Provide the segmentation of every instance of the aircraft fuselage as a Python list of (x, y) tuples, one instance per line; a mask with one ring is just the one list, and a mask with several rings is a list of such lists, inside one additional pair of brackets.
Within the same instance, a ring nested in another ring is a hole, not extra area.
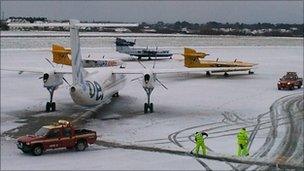
[(71, 86), (70, 90), (70, 94), (74, 102), (79, 105), (84, 106), (95, 106), (106, 103), (109, 99), (110, 100), (113, 95), (114, 94), (119, 92), (125, 85), (126, 81), (126, 77), (122, 74), (114, 74), (109, 70), (103, 69), (101, 69), (94, 73), (89, 73), (86, 77), (85, 75), (84, 80), (82, 84), (78, 84)]

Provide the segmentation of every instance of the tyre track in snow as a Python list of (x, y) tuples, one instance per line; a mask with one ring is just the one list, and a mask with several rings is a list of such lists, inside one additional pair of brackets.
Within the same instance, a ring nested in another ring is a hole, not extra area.
[[(261, 159), (253, 158), (250, 157), (242, 158), (230, 156), (224, 156), (220, 154), (211, 154), (209, 155), (204, 156), (200, 155), (196, 157), (201, 158), (203, 158), (215, 160), (225, 162), (244, 163), (240, 166), (258, 166), (261, 168), (269, 167), (273, 168), (274, 167), (278, 167), (288, 169), (304, 169), (304, 168), (303, 164), (295, 163), (281, 163), (274, 161), (269, 161)], [(113, 142), (107, 142), (103, 140), (99, 140), (95, 143), (108, 147), (121, 148), (127, 149), (138, 150), (146, 151), (157, 152), (172, 154), (185, 156), (189, 156), (190, 154), (184, 151), (166, 149), (155, 147), (144, 146), (136, 145), (131, 145), (121, 144)], [(272, 116), (271, 114), (271, 122), (270, 120), (271, 126), (270, 135), (276, 135), (277, 130), (276, 129), (278, 125), (287, 124), (285, 123), (278, 123), (277, 120), (277, 116), (273, 114)], [(259, 152), (254, 155), (257, 156), (257, 154), (263, 154), (270, 150), (269, 144), (273, 144), (274, 138), (272, 139), (268, 137), (265, 142), (266, 148), (261, 148)], [(183, 132), (181, 129), (180, 131), (176, 131), (175, 134), (170, 134), (173, 140), (174, 140), (173, 136), (175, 137), (175, 141), (180, 142), (177, 139), (178, 136), (176, 134)], [(261, 129), (261, 126), (258, 126), (262, 123), (257, 123), (253, 130), (253, 132), (254, 132)], [(245, 169), (241, 169), (244, 167), (238, 167), (234, 170), (245, 170), (247, 167)], [(303, 102), (299, 102), (296, 106), (300, 106)], [(255, 135), (254, 133), (252, 136), (252, 140), (254, 139)], [(272, 105), (271, 110), (272, 112), (274, 104)], [(303, 120), (303, 116), (301, 119), (296, 119), (299, 120)], [(209, 169), (205, 167), (207, 170)], [(260, 119), (262, 118), (261, 116)], [(196, 127), (195, 125), (194, 128)]]
[[(253, 124), (244, 126), (235, 127), (235, 124), (231, 124), (227, 125), (222, 125), (205, 129), (203, 130), (207, 131), (211, 131), (210, 134), (219, 134), (214, 136), (212, 135), (207, 138), (216, 138), (224, 136), (236, 135), (239, 132), (237, 131), (243, 127), (250, 128), (255, 128), (251, 130), (252, 129), (247, 130), (250, 132), (256, 131), (257, 129), (257, 124)], [(196, 128), (203, 127), (207, 125), (199, 125), (197, 126), (191, 127), (184, 129), (178, 131), (173, 133), (168, 136), (168, 139), (164, 138), (154, 139), (145, 140), (135, 141), (138, 142), (156, 142), (156, 144), (159, 144), (172, 143), (180, 147), (183, 146), (179, 143), (182, 142), (186, 142), (185, 140), (177, 141), (177, 139), (188, 138), (189, 140), (189, 136), (193, 137), (193, 134), (188, 135), (186, 136), (182, 136), (178, 137), (178, 134), (182, 133), (182, 132)], [(265, 120), (259, 123), (259, 127), (262, 129), (266, 129), (271, 128), (270, 123), (273, 122), (269, 120)], [(225, 127), (229, 127), (230, 126), (234, 126), (233, 128), (224, 130), (216, 131), (212, 132), (212, 130), (215, 130), (219, 128)], [(277, 118), (278, 120), (282, 120), (286, 118), (287, 117), (280, 117), (282, 118)], [(157, 143), (157, 141), (162, 141), (169, 140), (170, 141)], [(278, 123), (280, 124), (280, 125), (289, 123), (287, 122)], [(225, 134), (221, 134), (221, 133), (225, 133), (230, 132), (232, 131), (232, 133)], [(300, 120), (303, 117), (299, 117)], [(261, 127), (263, 125), (267, 125), (263, 127)]]
[[(171, 133), (168, 137), (169, 141), (176, 145), (180, 147), (184, 147), (177, 141), (177, 135), (181, 133), (182, 132), (193, 129), (201, 127), (215, 125), (223, 123), (221, 122), (213, 122), (215, 123), (211, 123), (199, 125), (194, 126), (179, 130), (173, 133)], [(166, 139), (160, 139), (163, 140), (168, 140)], [(139, 142), (138, 140), (137, 142)], [(143, 142), (142, 140), (141, 142)]]
[[(303, 130), (299, 130), (297, 129), (298, 125), (303, 124), (303, 121), (296, 120), (293, 115), (297, 115), (297, 111), (296, 108), (300, 106), (296, 106), (302, 99), (303, 101), (302, 96), (295, 96), (297, 97), (291, 99), (287, 99), (283, 105), (283, 111), (288, 117), (288, 119), (290, 123), (287, 127), (285, 135), (283, 140), (279, 146), (278, 146), (276, 155), (272, 157), (274, 157), (276, 162), (283, 162), (283, 163), (287, 162), (289, 158), (294, 154), (292, 153), (296, 153), (295, 149), (296, 149), (299, 137), (303, 136)], [(272, 168), (268, 167), (265, 169), (268, 170)], [(304, 160), (300, 160), (299, 162), (303, 161)], [(300, 113), (300, 115), (303, 114), (304, 113)], [(302, 150), (303, 151), (303, 147)], [(303, 156), (303, 152), (302, 153)]]
[[(277, 163), (282, 163), (281, 159), (285, 160), (282, 162), (286, 165), (287, 158), (293, 157), (293, 153), (300, 153), (294, 150), (298, 147), (296, 144), (295, 139), (301, 137), (303, 141), (303, 114), (304, 116), (303, 109), (303, 94), (293, 94), (281, 98), (275, 101), (271, 107), (272, 128), (269, 132), (268, 136), (262, 147), (256, 152), (253, 155), (254, 158), (261, 158), (268, 157), (265, 159), (266, 161), (270, 158), (274, 158), (277, 160), (273, 161)], [(274, 156), (267, 156), (271, 150), (277, 138), (277, 127), (282, 124), (278, 124), (275, 119), (279, 115), (286, 115), (285, 119), (287, 120), (285, 125), (286, 129), (284, 136), (283, 142), (281, 142), (279, 148), (275, 149), (276, 155)], [(272, 169), (279, 166), (255, 166), (253, 169), (251, 166), (251, 169), (267, 170)], [(237, 166), (239, 170), (244, 170), (248, 169), (251, 165), (246, 165), (242, 164)], [(294, 131), (295, 126), (294, 121), (300, 122), (300, 131)], [(303, 145), (300, 151), (301, 154), (298, 156), (303, 156)], [(302, 160), (297, 160), (300, 161)]]
[[(214, 134), (217, 133), (220, 135), (216, 135), (214, 136), (212, 135), (208, 137), (208, 139), (221, 137), (235, 135), (237, 134), (239, 129), (243, 128), (243, 126), (241, 127), (239, 127), (226, 130), (218, 131), (214, 132), (210, 132), (210, 134)], [(147, 140), (135, 141), (138, 142), (155, 142), (154, 144), (161, 144), (174, 143), (170, 141), (166, 141), (164, 140), (168, 140), (164, 138), (161, 138), (157, 139), (153, 139)], [(259, 130), (260, 130), (272, 128), (272, 127), (270, 124), (271, 121), (267, 122), (260, 123), (258, 131)], [(181, 142), (187, 142), (189, 141), (189, 137), (194, 137), (192, 133), (191, 135), (185, 136), (181, 136), (176, 138), (179, 139), (187, 138), (187, 140), (179, 140), (178, 142), (179, 146)], [(246, 127), (247, 128), (254, 127), (254, 129), (249, 129), (248, 132), (253, 132), (257, 125), (251, 125)], [(290, 122), (282, 122), (277, 125), (282, 125), (287, 124)], [(226, 133), (230, 131), (234, 131), (232, 133), (224, 134), (219, 134), (222, 133)], [(299, 117), (296, 119), (303, 119), (303, 116)], [(278, 120), (281, 120), (285, 118), (283, 118), (278, 118)], [(157, 142), (158, 141), (164, 141), (166, 142)], [(267, 126), (262, 127), (262, 125), (266, 125)]]
[[(208, 154), (204, 156), (200, 154), (196, 156), (196, 158), (203, 158), (222, 162), (226, 162), (241, 163), (255, 165), (268, 166), (272, 166), (274, 167), (278, 165), (283, 168), (290, 169), (304, 169), (304, 165), (294, 164), (287, 164), (289, 163), (284, 164), (273, 162), (268, 162), (263, 160), (259, 160), (251, 158), (240, 158), (235, 156), (218, 154), (219, 153), (214, 153), (216, 154)], [(97, 139), (96, 144), (101, 146), (113, 148), (118, 148), (130, 150), (137, 150), (141, 151), (154, 152), (170, 154), (182, 156), (189, 156), (193, 157), (193, 155), (192, 155), (186, 151), (167, 149), (157, 147), (145, 146), (144, 146), (133, 144), (126, 144), (103, 140), (98, 140)]]
[[(214, 125), (222, 124), (224, 122), (222, 121), (223, 122), (218, 122), (207, 124), (200, 125), (186, 128), (175, 132), (169, 135), (168, 137), (169, 141), (178, 146), (184, 149), (185, 149), (180, 143), (177, 139), (177, 135), (185, 131), (200, 127)], [(230, 118), (226, 116), (228, 115), (223, 114), (225, 120), (225, 117), (228, 120), (233, 122), (237, 122), (237, 120), (243, 120), (238, 117), (234, 117), (237, 119), (233, 120)], [(221, 125), (219, 126), (218, 126), (211, 128), (204, 129), (204, 131), (208, 131), (213, 129), (217, 129), (218, 128), (228, 126), (226, 125)], [(230, 163), (225, 161), (226, 164), (230, 166), (233, 170), (238, 170)], [(206, 165), (201, 160), (197, 159), (196, 160), (204, 166)], [(192, 133), (189, 137), (188, 135), (189, 140), (193, 142), (195, 141), (191, 140), (191, 136), (193, 136), (193, 134)], [(206, 147), (208, 150), (213, 152), (213, 150), (206, 146)]]
[[(151, 139), (135, 141), (138, 142), (143, 143), (147, 142), (151, 142), (160, 141), (168, 140), (174, 144), (180, 146), (182, 145), (174, 141), (174, 137), (176, 139), (182, 138), (186, 138), (189, 136), (183, 136), (177, 137), (177, 135), (185, 131), (201, 127), (209, 126), (213, 125), (217, 125), (215, 127), (207, 128), (203, 130), (208, 130), (208, 131), (216, 129), (221, 128), (232, 126), (235, 126), (236, 124), (236, 123), (232, 123), (226, 124), (227, 123), (222, 121), (218, 122), (210, 123), (198, 125), (186, 128), (175, 132), (171, 134), (166, 138)], [(223, 130), (216, 133), (225, 132), (226, 132), (230, 130), (230, 129), (226, 130)], [(268, 112), (261, 114), (260, 115), (264, 116), (270, 113)], [(247, 128), (248, 127), (252, 126), (256, 126), (256, 124), (247, 125)], [(242, 123), (237, 123), (237, 124), (241, 125), (240, 124), (246, 125), (247, 124)], [(238, 127), (238, 129), (242, 128), (243, 127)], [(256, 118), (251, 118), (254, 119)], [(247, 123), (249, 123), (248, 121)], [(212, 133), (214, 133), (213, 131)], [(219, 125), (220, 124), (222, 125)]]
[[(178, 146), (179, 147), (184, 148), (182, 149), (187, 150), (178, 142), (177, 137), (177, 135), (181, 132), (185, 131), (186, 130), (190, 130), (201, 126), (201, 125), (199, 126), (195, 126), (181, 130), (177, 131), (173, 133), (168, 136), (169, 141)], [(201, 159), (195, 158), (192, 154), (191, 157), (194, 157), (196, 161), (202, 165), (206, 170), (211, 170), (209, 166), (204, 162)], [(206, 124), (209, 125), (213, 125), (218, 123), (209, 123), (211, 124)]]
[[(273, 128), (273, 126), (269, 126), (263, 127), (260, 126), (271, 123), (272, 125), (276, 125), (276, 126), (285, 124), (289, 124), (289, 122), (277, 123), (280, 121), (278, 120), (283, 120), (287, 118), (288, 117), (275, 118), (272, 116), (270, 116), (270, 120), (261, 122), (261, 119), (266, 115), (270, 113), (268, 112), (265, 113), (258, 115), (257, 120), (257, 124), (254, 125), (250, 125), (251, 128), (251, 126), (255, 127), (251, 130), (249, 131), (253, 133), (251, 133), (249, 139), (250, 141), (249, 148), (251, 147), (253, 140), (255, 137), (258, 131), (259, 130), (264, 129)], [(205, 124), (201, 125), (200, 125), (187, 128), (177, 131), (173, 133), (168, 136), (169, 141), (180, 147), (183, 147), (180, 142), (186, 142), (184, 141), (178, 141), (177, 138), (178, 134), (179, 134), (185, 131), (205, 126), (207, 125)], [(234, 116), (235, 119), (233, 119), (225, 114), (223, 114), (224, 118), (223, 121), (226, 120), (232, 122), (237, 122), (237, 120), (243, 121), (247, 121), (238, 117)], [(220, 128), (228, 125), (221, 125), (219, 126), (207, 129), (205, 129), (205, 131), (212, 130), (218, 128)], [(236, 131), (235, 133), (229, 134), (221, 135), (214, 137), (209, 137), (212, 138), (221, 137), (223, 136), (234, 135), (238, 133)], [(193, 133), (192, 135), (188, 136), (188, 139), (193, 142), (194, 142), (192, 138), (193, 137)], [(222, 131), (212, 132), (212, 134), (217, 133), (223, 132), (227, 132), (227, 130)], [(272, 141), (265, 141), (268, 142), (268, 146), (269, 145), (273, 144)], [(239, 130), (241, 127), (237, 128), (234, 128), (229, 130)], [(212, 124), (207, 124), (210, 125), (215, 125), (220, 123), (210, 123)], [(301, 102), (297, 104), (299, 106), (304, 103), (302, 102)], [(303, 119), (303, 117), (301, 117), (297, 119)], [(212, 151), (210, 148), (208, 150)], [(180, 138), (184, 138), (185, 136), (184, 137), (180, 137)]]

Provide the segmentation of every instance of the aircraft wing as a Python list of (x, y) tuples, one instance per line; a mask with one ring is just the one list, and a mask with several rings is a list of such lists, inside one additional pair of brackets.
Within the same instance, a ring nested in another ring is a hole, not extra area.
[(68, 69), (64, 68), (41, 68), (35, 67), (37, 68), (33, 67), (1, 67), (1, 70), (8, 71), (15, 71), (21, 73), (25, 72), (36, 73), (42, 74), (47, 72), (51, 72), (65, 74), (72, 74), (72, 70), (67, 68)]
[(214, 68), (216, 67), (213, 67), (209, 68), (190, 68), (172, 69), (113, 69), (112, 72), (114, 74), (141, 74), (145, 72), (145, 71), (149, 71), (156, 74), (166, 74), (183, 73), (197, 73), (206, 72), (208, 71), (212, 73), (223, 72), (230, 72), (241, 71), (245, 71), (253, 69), (253, 67), (220, 67)]
[(140, 74), (144, 73), (147, 69), (126, 69), (122, 68), (122, 69), (120, 68), (118, 69), (112, 69), (112, 73), (115, 74)]
[(222, 67), (216, 68), (212, 67), (214, 68), (191, 68), (173, 69), (153, 69), (153, 73), (159, 74), (176, 73), (197, 73), (206, 72), (208, 71), (212, 73), (223, 72), (227, 72), (242, 71), (246, 71), (254, 68), (250, 67)]

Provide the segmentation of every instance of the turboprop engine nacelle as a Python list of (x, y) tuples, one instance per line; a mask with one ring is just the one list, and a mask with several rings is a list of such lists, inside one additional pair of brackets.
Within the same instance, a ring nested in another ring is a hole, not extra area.
[(52, 72), (50, 73), (44, 73), (43, 77), (42, 77), (43, 79), (44, 87), (48, 88), (49, 87), (57, 87), (62, 84), (63, 84), (63, 74), (61, 74)]
[(152, 73), (144, 73), (143, 80), (143, 88), (154, 88), (155, 80), (155, 75)]

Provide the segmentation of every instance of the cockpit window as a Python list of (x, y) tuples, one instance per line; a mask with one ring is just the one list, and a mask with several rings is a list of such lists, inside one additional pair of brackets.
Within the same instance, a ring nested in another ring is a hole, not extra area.
[(49, 129), (43, 127), (39, 129), (35, 134), (37, 136), (44, 136), (48, 133)]

